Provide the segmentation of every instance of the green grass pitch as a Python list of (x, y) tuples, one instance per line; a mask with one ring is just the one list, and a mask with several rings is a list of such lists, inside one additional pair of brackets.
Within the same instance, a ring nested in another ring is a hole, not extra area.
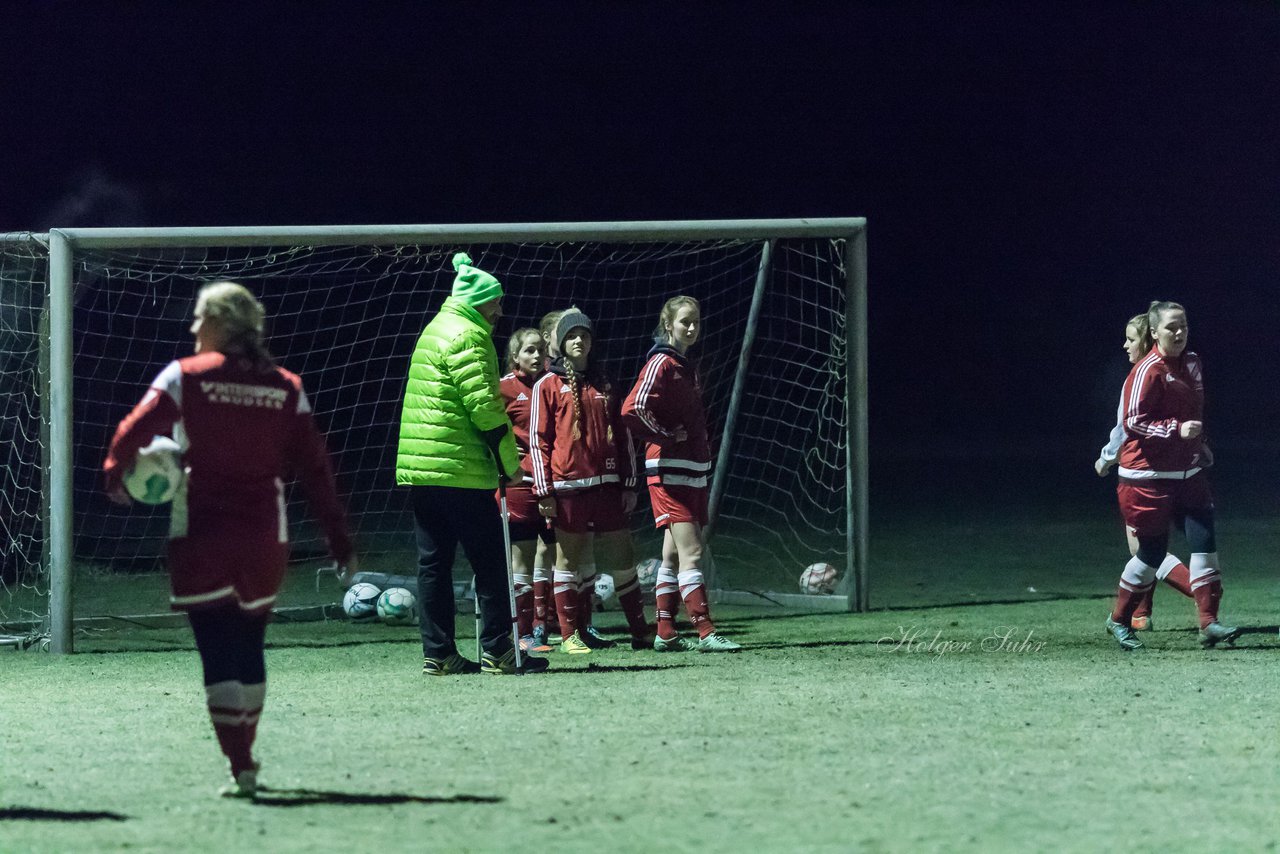
[[(88, 653), (65, 658), (0, 652), (4, 773), (0, 780), (0, 852), (135, 851), (919, 851), (1274, 850), (1280, 841), (1273, 797), (1280, 786), (1276, 615), (1280, 607), (1275, 581), (1259, 562), (1257, 572), (1229, 575), (1225, 611), (1249, 629), (1236, 648), (1204, 652), (1196, 645), (1192, 605), (1164, 589), (1157, 594), (1157, 625), (1142, 653), (1122, 654), (1102, 629), (1111, 579), (1097, 572), (1094, 592), (1043, 601), (880, 610), (866, 615), (798, 615), (775, 609), (719, 608), (721, 628), (748, 647), (740, 655), (663, 655), (616, 650), (579, 657), (553, 655), (553, 670), (540, 676), (423, 678), (415, 629), (339, 623), (273, 624), (268, 637), (269, 690), (258, 747), (267, 789), (256, 804), (214, 798), (225, 772), (203, 708), (197, 658), (183, 629), (150, 631), (143, 651)], [(620, 628), (615, 611), (602, 616), (605, 627)]]

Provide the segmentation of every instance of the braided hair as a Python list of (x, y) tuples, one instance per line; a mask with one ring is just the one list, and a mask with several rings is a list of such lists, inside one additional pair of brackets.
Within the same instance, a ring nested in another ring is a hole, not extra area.
[(581, 425), (582, 421), (581, 402), (581, 389), (579, 376), (570, 359), (564, 358), (563, 363), (572, 395), (574, 411), (573, 429), (571, 436), (574, 441), (579, 441), (582, 437)]

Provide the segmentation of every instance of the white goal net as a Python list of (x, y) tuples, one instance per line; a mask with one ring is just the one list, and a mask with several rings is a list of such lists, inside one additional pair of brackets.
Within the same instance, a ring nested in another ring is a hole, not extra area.
[[(149, 230), (131, 246), (126, 238), (94, 241), (95, 229), (71, 233), (71, 397), (71, 603), (78, 631), (92, 631), (93, 623), (167, 611), (164, 565), (167, 508), (115, 507), (100, 493), (100, 465), (113, 428), (167, 361), (190, 353), (193, 300), (200, 283), (223, 278), (245, 283), (267, 306), (269, 347), (283, 366), (301, 375), (328, 441), (365, 570), (410, 576), (417, 570), (408, 492), (393, 485), (397, 430), (408, 359), (419, 333), (451, 289), (453, 252), (464, 250), (503, 283), (507, 296), (495, 339), (500, 355), (516, 327), (536, 326), (544, 313), (576, 304), (596, 322), (597, 349), (614, 380), (629, 389), (645, 359), (664, 300), (688, 293), (703, 303), (704, 331), (692, 353), (702, 377), (714, 447), (729, 443), (716, 472), (719, 516), (713, 523), (714, 584), (722, 593), (797, 604), (798, 579), (805, 565), (826, 561), (847, 576), (856, 509), (850, 492), (850, 344), (863, 334), (850, 326), (849, 240), (860, 231), (846, 221), (815, 236), (698, 236), (682, 240), (677, 229), (649, 239), (576, 236), (567, 225), (545, 235), (421, 234), (369, 239), (357, 229), (346, 242), (305, 234), (220, 241), (210, 229), (195, 238)], [(6, 451), (0, 543), (6, 562), (0, 598), (0, 635), (48, 629), (49, 560), (41, 503), (49, 458), (41, 438), (40, 351), (46, 267), (40, 240), (0, 243), (5, 316), (0, 339), (0, 406)], [(330, 587), (317, 594), (309, 580), (324, 561), (324, 543), (304, 506), (290, 508), (297, 578), (287, 587), (281, 606), (307, 606), (334, 598)], [(635, 523), (637, 558), (657, 556), (659, 545), (643, 491)], [(855, 589), (849, 577), (831, 602), (847, 608)]]

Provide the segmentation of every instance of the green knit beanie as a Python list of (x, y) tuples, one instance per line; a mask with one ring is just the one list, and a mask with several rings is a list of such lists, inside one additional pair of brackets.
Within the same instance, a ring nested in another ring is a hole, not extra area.
[(453, 256), (452, 263), (457, 272), (452, 289), (452, 295), (473, 308), (503, 296), (502, 286), (494, 276), (471, 265), (472, 259), (466, 252), (458, 252)]

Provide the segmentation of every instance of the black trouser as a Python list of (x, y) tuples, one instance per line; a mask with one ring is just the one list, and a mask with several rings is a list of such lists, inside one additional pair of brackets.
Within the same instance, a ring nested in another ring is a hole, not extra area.
[(457, 545), (461, 544), (476, 576), (476, 591), (481, 613), (481, 646), (487, 652), (502, 655), (512, 647), (512, 620), (508, 589), (507, 568), (500, 512), (492, 491), (439, 486), (412, 486), (411, 492), (419, 557), (418, 566), (418, 594), (421, 617), (420, 626), (424, 656), (441, 659), (455, 652), (456, 611), (452, 572)]
[(235, 603), (204, 610), (191, 610), (187, 615), (195, 637), (197, 647), (203, 666), (204, 682), (206, 686), (226, 681), (236, 681), (248, 685), (265, 684), (264, 642), (269, 613), (245, 614)]

